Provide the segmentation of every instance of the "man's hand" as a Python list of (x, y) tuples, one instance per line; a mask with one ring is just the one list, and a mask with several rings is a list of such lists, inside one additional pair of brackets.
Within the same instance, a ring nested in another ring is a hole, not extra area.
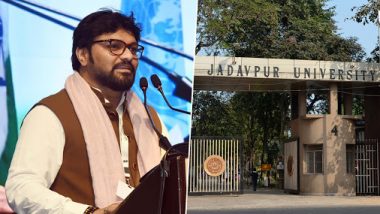
[(97, 209), (94, 213), (95, 214), (112, 214), (116, 213), (118, 207), (120, 203), (116, 203), (112, 204), (104, 208)]

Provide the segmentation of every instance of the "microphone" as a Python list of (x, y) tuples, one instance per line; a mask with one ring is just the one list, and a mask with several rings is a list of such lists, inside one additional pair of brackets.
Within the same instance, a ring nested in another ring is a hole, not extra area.
[(153, 121), (149, 110), (147, 106), (147, 102), (146, 93), (148, 86), (148, 82), (146, 78), (145, 77), (141, 77), (143, 78), (140, 78), (140, 87), (143, 92), (144, 96), (144, 106), (149, 118), (151, 124), (154, 130), (158, 136), (159, 138), (160, 147), (166, 150), (170, 149), (172, 147), (168, 139), (163, 135), (159, 132), (155, 125)]
[(148, 87), (148, 82), (146, 78), (145, 77), (141, 77), (143, 78), (140, 78), (140, 88), (142, 89), (144, 96), (144, 106), (146, 106), (146, 91)]
[(159, 92), (160, 92), (169, 108), (175, 111), (187, 114), (189, 114), (191, 113), (180, 109), (179, 109), (172, 107), (172, 106), (167, 99), (164, 93), (162, 88), (162, 84), (159, 78), (156, 74), (154, 74), (151, 76), (151, 80), (155, 88), (157, 88)]

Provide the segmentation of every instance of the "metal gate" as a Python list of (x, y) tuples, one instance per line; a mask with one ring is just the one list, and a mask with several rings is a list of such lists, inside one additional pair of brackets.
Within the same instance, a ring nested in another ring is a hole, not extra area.
[(374, 140), (376, 141), (371, 141), (362, 143), (358, 143), (354, 146), (356, 146), (355, 156), (356, 174), (356, 195), (380, 195), (379, 182), (380, 181), (379, 174), (379, 144), (378, 140)]
[(189, 193), (224, 193), (241, 192), (241, 178), (240, 174), (241, 170), (241, 158), (242, 154), (240, 145), (241, 141), (237, 139), (192, 137), (191, 141), (190, 150), (189, 187)]
[(285, 142), (284, 143), (284, 190), (285, 192), (294, 193), (299, 193), (300, 191), (300, 170), (299, 165), (300, 167), (299, 154), (299, 140), (297, 139), (290, 139), (289, 141)]

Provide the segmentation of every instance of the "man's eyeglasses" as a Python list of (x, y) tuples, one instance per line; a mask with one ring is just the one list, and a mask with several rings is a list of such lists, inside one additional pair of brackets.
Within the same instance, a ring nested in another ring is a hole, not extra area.
[(128, 45), (124, 42), (120, 40), (114, 39), (109, 39), (107, 40), (97, 40), (92, 42), (95, 43), (105, 43), (109, 49), (109, 50), (111, 53), (119, 56), (123, 54), (124, 53), (126, 49), (128, 49), (134, 57), (139, 58), (142, 56), (144, 49), (144, 47), (140, 45), (132, 44), (134, 45)]

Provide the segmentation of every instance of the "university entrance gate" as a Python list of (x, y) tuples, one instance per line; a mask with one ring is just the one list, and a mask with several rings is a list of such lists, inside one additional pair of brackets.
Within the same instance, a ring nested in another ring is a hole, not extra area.
[[(293, 153), (289, 153), (285, 162), (289, 174), (285, 179), (287, 189), (305, 194), (330, 195), (348, 195), (379, 194), (379, 145), (358, 145), (355, 139), (359, 138), (368, 139), (380, 139), (380, 114), (378, 110), (380, 103), (380, 64), (376, 63), (278, 59), (264, 58), (197, 56), (195, 62), (194, 90), (241, 91), (288, 92), (291, 98), (291, 116), (289, 124), (290, 137), (298, 139), (299, 149), (297, 153), (297, 162)], [(231, 174), (207, 177), (206, 172), (202, 172), (202, 164), (206, 158), (206, 154), (199, 154), (201, 151), (208, 154), (208, 149), (200, 150), (200, 146), (206, 147), (203, 142), (196, 143), (192, 142), (191, 160), (199, 162), (190, 163), (189, 192), (207, 192), (228, 191), (237, 191), (236, 186), (240, 186), (236, 179), (239, 167)], [(322, 114), (310, 113), (307, 109), (307, 99), (318, 91), (325, 96), (326, 112)], [(359, 114), (354, 112), (355, 100), (363, 100), (362, 105), (364, 112)], [(217, 167), (218, 157), (213, 157), (210, 168)], [(295, 151), (292, 144), (287, 144), (289, 151)], [(225, 181), (235, 177), (230, 181)]]
[(242, 154), (241, 149), (241, 140), (228, 138), (218, 138), (196, 137), (192, 137), (190, 148), (189, 193), (237, 193), (241, 191), (241, 158)]
[(379, 182), (380, 182), (379, 167), (379, 144), (378, 140), (374, 140), (367, 142), (360, 142), (355, 145), (355, 160), (356, 182), (356, 195), (380, 195)]

